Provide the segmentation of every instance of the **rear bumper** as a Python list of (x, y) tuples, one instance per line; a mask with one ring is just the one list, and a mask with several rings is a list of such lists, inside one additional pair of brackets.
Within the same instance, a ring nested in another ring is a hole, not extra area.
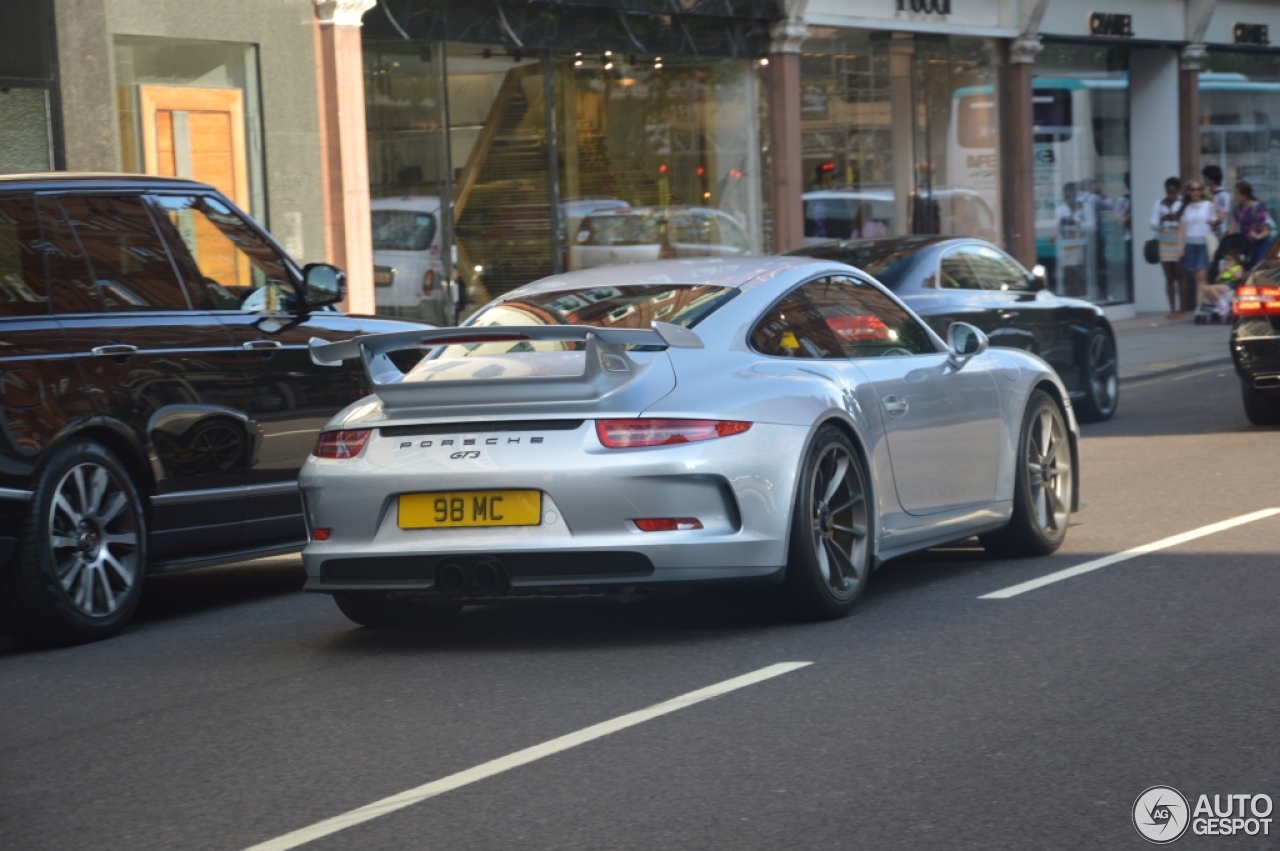
[[(772, 577), (785, 563), (795, 473), (808, 432), (802, 427), (759, 424), (741, 435), (685, 445), (633, 450), (603, 450), (589, 421), (577, 430), (546, 434), (544, 445), (487, 446), (479, 458), (451, 459), (452, 451), (399, 450), (398, 441), (370, 444), (361, 458), (341, 461), (309, 460), (300, 478), (311, 526), (332, 529), (330, 540), (308, 544), (303, 554), (309, 591), (433, 590), (442, 565), (490, 559), (498, 564), (510, 589), (557, 586), (748, 580)], [(532, 488), (542, 492), (542, 520), (538, 526), (428, 529), (401, 529), (397, 498), (404, 493)], [(632, 521), (648, 517), (695, 517), (702, 530), (642, 533)]]
[(1280, 392), (1280, 329), (1275, 328), (1273, 323), (1266, 319), (1249, 319), (1238, 322), (1232, 332), (1231, 351), (1236, 370), (1242, 379), (1257, 389)]

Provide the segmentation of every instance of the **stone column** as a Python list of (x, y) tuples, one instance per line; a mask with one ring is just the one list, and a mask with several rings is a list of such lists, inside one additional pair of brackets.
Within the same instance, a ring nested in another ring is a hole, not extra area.
[(317, 73), (319, 92), (325, 214), (328, 259), (347, 273), (348, 295), (343, 308), (352, 313), (372, 314), (375, 308), (362, 48), (360, 23), (364, 13), (376, 5), (376, 0), (314, 0), (316, 11)]
[(773, 214), (774, 252), (780, 252), (802, 247), (804, 238), (803, 225), (803, 192), (800, 69), (800, 46), (807, 34), (807, 27), (798, 21), (790, 20), (775, 23), (771, 28), (771, 44), (767, 79), (768, 95), (769, 130), (772, 150), (771, 191)]
[(1179, 68), (1179, 138), (1180, 156), (1179, 161), (1180, 173), (1184, 181), (1200, 178), (1200, 104), (1199, 79), (1207, 47), (1203, 44), (1188, 44), (1181, 49)]
[(905, 33), (892, 33), (889, 49), (889, 85), (891, 120), (890, 133), (892, 152), (892, 177), (894, 201), (893, 235), (906, 235), (912, 233), (911, 208), (911, 195), (915, 188), (917, 175), (915, 148), (916, 108), (913, 86), (915, 36)]
[(1006, 206), (1004, 218), (1009, 252), (1029, 269), (1037, 263), (1034, 156), (1033, 64), (1037, 55), (1043, 48), (1040, 37), (1023, 35), (1010, 43), (1006, 73), (1007, 100), (1002, 106), (1005, 111), (1003, 117), (1006, 167), (1001, 172)]

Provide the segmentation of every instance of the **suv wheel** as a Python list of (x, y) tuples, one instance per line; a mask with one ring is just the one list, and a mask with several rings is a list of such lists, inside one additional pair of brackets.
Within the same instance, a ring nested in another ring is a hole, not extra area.
[(141, 500), (129, 474), (111, 452), (96, 443), (78, 440), (57, 451), (42, 468), (20, 532), (20, 543), (12, 565), (0, 578), (0, 627), (23, 643), (42, 646), (68, 645), (107, 638), (121, 629), (131, 617), (140, 599), (146, 566), (146, 522)]

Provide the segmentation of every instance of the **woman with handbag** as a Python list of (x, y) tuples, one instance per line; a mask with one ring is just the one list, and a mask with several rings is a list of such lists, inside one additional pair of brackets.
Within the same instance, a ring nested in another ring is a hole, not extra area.
[(1170, 177), (1165, 182), (1165, 197), (1156, 201), (1151, 218), (1151, 227), (1155, 231), (1159, 246), (1159, 259), (1165, 275), (1167, 296), (1170, 307), (1167, 319), (1180, 319), (1183, 311), (1188, 308), (1185, 302), (1179, 307), (1180, 298), (1182, 294), (1181, 280), (1183, 276), (1179, 235), (1183, 203), (1180, 195), (1181, 181), (1176, 177)]

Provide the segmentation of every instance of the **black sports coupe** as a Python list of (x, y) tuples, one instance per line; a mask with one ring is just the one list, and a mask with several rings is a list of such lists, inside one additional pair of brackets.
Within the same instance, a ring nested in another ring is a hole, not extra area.
[(991, 345), (1018, 348), (1037, 354), (1054, 367), (1070, 392), (1076, 415), (1083, 421), (1102, 421), (1113, 417), (1119, 402), (1118, 360), (1114, 334), (1102, 308), (1087, 301), (1058, 296), (1047, 289), (1043, 277), (1032, 273), (995, 245), (978, 239), (940, 236), (909, 236), (877, 239), (842, 240), (811, 245), (787, 253), (836, 260), (861, 268), (889, 288), (942, 336), (953, 322), (967, 322), (984, 330)]

